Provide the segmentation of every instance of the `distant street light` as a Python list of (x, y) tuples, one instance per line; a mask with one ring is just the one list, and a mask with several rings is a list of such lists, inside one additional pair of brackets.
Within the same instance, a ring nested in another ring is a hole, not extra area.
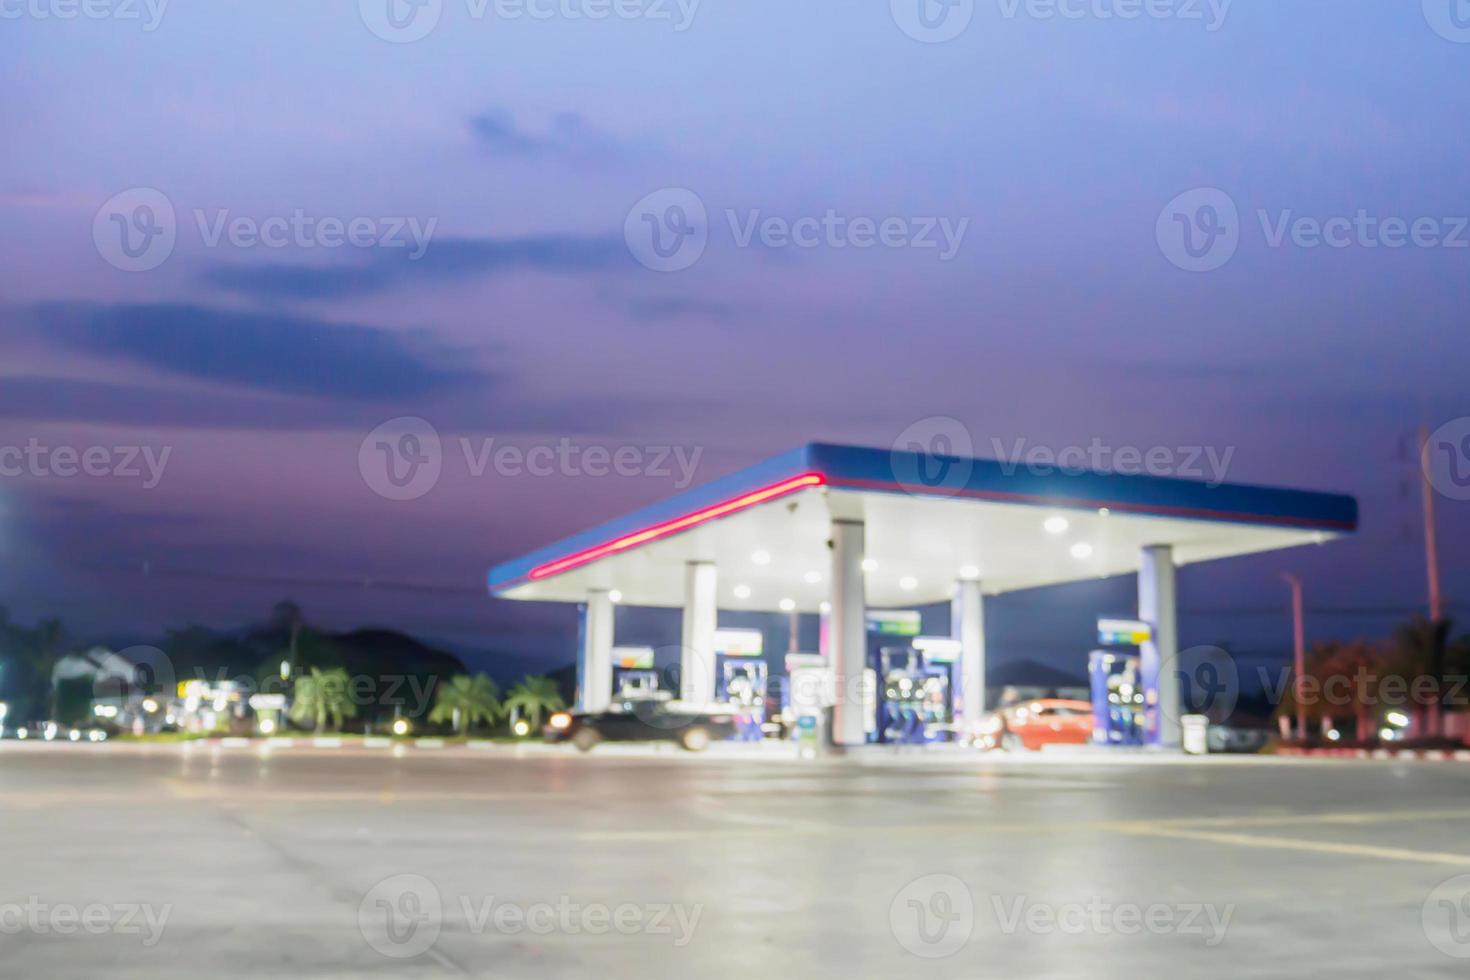
[(1298, 738), (1306, 741), (1306, 710), (1304, 700), (1305, 663), (1302, 583), (1297, 575), (1290, 573), (1281, 573), (1283, 578), (1290, 586), (1292, 597), (1295, 678), (1293, 687)]

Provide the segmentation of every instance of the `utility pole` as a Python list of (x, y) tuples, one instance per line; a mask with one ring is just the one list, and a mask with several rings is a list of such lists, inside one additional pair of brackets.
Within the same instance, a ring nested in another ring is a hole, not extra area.
[(1295, 679), (1293, 687), (1298, 738), (1306, 740), (1306, 709), (1304, 701), (1305, 657), (1302, 584), (1299, 577), (1291, 573), (1281, 573), (1282, 577), (1290, 586), (1292, 598)]
[(1442, 616), (1442, 607), (1437, 540), (1437, 526), (1435, 504), (1435, 493), (1429, 478), (1431, 462), (1428, 426), (1421, 426), (1419, 433), (1421, 480), (1430, 619), (1437, 624)]

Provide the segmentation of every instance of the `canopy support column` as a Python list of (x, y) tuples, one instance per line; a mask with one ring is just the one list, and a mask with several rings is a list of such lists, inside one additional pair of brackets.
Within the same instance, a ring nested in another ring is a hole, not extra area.
[(593, 590), (588, 593), (587, 600), (582, 609), (581, 646), (578, 667), (579, 708), (584, 711), (597, 712), (606, 710), (612, 699), (612, 653), (614, 634), (614, 611), (610, 592), (606, 590)]
[(956, 679), (960, 685), (960, 711), (957, 720), (965, 733), (973, 733), (978, 730), (985, 709), (986, 695), (986, 651), (985, 644), (983, 595), (980, 581), (972, 579), (960, 579), (951, 606), (952, 637), (960, 642), (960, 672)]
[(1151, 627), (1151, 639), (1141, 646), (1140, 663), (1148, 723), (1148, 742), (1170, 749), (1180, 749), (1182, 738), (1180, 685), (1179, 681), (1176, 574), (1171, 545), (1152, 545), (1144, 547), (1138, 581), (1139, 618)]
[(717, 624), (717, 567), (712, 562), (689, 562), (686, 567), (685, 605), (683, 610), (680, 697), (683, 701), (696, 704), (708, 704), (715, 697), (715, 635)]
[(873, 706), (868, 702), (872, 694), (865, 681), (867, 646), (863, 567), (866, 528), (862, 522), (833, 520), (831, 534), (832, 582), (829, 645), (836, 690), (832, 738), (836, 746), (856, 746), (866, 743), (866, 720)]

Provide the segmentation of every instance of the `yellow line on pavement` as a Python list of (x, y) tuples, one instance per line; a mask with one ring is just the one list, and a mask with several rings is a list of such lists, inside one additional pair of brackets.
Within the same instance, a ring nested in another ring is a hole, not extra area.
[(1174, 827), (1149, 827), (1145, 825), (1120, 828), (1123, 832), (1139, 836), (1165, 837), (1237, 846), (1376, 858), (1395, 861), (1463, 866), (1470, 866), (1470, 855), (1447, 852), (1421, 851), (1407, 849), (1282, 837), (1190, 830)]
[[(953, 835), (969, 834), (980, 838), (998, 834), (1049, 835), (1072, 833), (1120, 832), (1146, 834), (1208, 834), (1211, 827), (1250, 827), (1306, 825), (1333, 825), (1356, 826), (1380, 823), (1470, 819), (1470, 807), (1444, 810), (1347, 812), (1320, 814), (1261, 814), (1236, 817), (1183, 818), (1148, 821), (1083, 821), (1063, 823), (999, 823), (979, 819), (968, 822), (925, 823), (881, 826), (884, 834)], [(770, 815), (759, 821), (722, 822), (722, 827), (696, 827), (679, 830), (650, 831), (640, 830), (588, 831), (574, 835), (581, 840), (609, 842), (639, 842), (672, 839), (697, 839), (716, 834), (731, 834), (743, 836), (825, 836), (848, 833), (868, 833), (880, 827), (849, 824), (817, 824), (806, 818)]]

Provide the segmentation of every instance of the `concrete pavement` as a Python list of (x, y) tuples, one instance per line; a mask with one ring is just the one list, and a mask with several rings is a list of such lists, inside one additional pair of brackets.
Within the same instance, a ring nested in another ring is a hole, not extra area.
[(186, 745), (48, 745), (0, 744), (1, 950), (10, 975), (82, 976), (510, 976), (1079, 977), (1377, 975), (1464, 976), (1470, 947), (1470, 766), (1441, 762), (1317, 760), (982, 759), (950, 753), (870, 753), (839, 760), (528, 750), (353, 751)]

